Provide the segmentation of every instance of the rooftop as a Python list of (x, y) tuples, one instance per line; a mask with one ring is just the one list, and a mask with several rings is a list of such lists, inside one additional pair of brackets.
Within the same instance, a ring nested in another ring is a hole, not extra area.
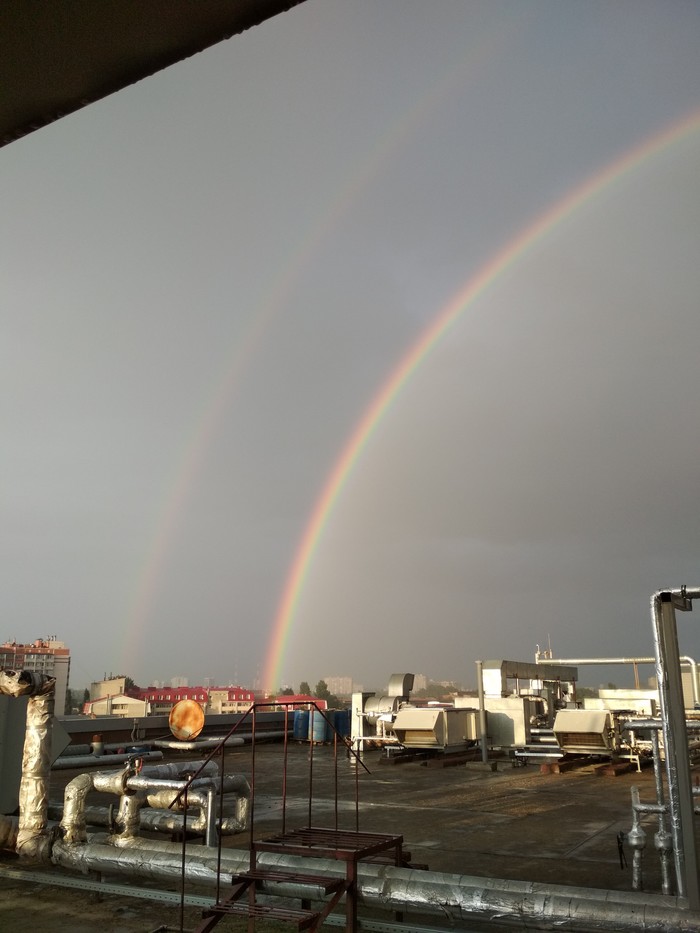
[[(627, 866), (621, 865), (617, 835), (631, 828), (630, 789), (636, 785), (644, 802), (656, 800), (652, 768), (611, 777), (599, 776), (591, 765), (560, 774), (542, 773), (538, 765), (512, 767), (509, 761), (500, 761), (495, 772), (478, 763), (445, 767), (417, 761), (391, 765), (380, 750), (367, 752), (363, 759), (370, 773), (356, 767), (343, 751), (335, 761), (332, 748), (322, 745), (311, 750), (308, 744), (289, 744), (287, 767), (286, 818), (288, 829), (309, 824), (309, 774), (312, 778), (312, 826), (334, 826), (336, 806), (334, 788), (337, 767), (339, 828), (355, 829), (355, 785), (359, 788), (358, 818), (360, 830), (403, 835), (412, 863), (439, 872), (631, 892), (632, 853), (626, 848)], [(97, 927), (80, 925), (87, 915), (93, 925), (100, 906), (91, 894), (40, 887), (41, 898), (32, 897), (38, 887), (3, 878), (0, 874), (5, 919), (17, 933), (27, 930), (45, 929), (34, 912), (50, 908), (55, 929), (70, 929), (76, 933)], [(279, 833), (282, 810), (282, 746), (265, 744), (256, 748), (255, 836)], [(154, 917), (178, 930), (178, 908), (105, 895), (101, 902), (103, 923), (110, 924), (119, 910), (119, 926), (103, 926), (124, 933), (144, 933), (155, 928)], [(655, 895), (661, 891), (659, 863), (652, 844), (657, 819), (650, 817), (645, 824), (649, 836), (644, 871), (645, 889)], [(247, 745), (227, 752), (225, 772), (251, 775), (251, 748)], [(77, 772), (60, 771), (52, 779), (52, 800), (60, 799), (63, 787)], [(247, 833), (226, 838), (225, 847), (248, 848)], [(93, 802), (105, 804), (104, 795), (96, 795)], [(199, 911), (192, 907), (189, 918), (198, 918)]]

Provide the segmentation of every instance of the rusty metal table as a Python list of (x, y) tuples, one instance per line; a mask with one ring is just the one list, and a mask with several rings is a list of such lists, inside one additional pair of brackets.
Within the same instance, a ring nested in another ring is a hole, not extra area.
[(359, 862), (385, 852), (392, 852), (396, 866), (402, 865), (403, 836), (309, 827), (305, 827), (278, 835), (254, 841), (252, 845), (254, 852), (270, 852), (308, 857), (323, 858), (346, 862), (346, 933), (357, 933), (357, 867)]

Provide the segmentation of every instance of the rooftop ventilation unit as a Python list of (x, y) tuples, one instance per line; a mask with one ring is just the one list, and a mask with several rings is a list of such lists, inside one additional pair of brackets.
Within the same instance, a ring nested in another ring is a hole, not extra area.
[(404, 706), (397, 713), (393, 725), (393, 731), (401, 745), (412, 748), (428, 748), (451, 749), (464, 748), (478, 740), (478, 709), (423, 708)]
[(410, 673), (391, 674), (387, 695), (380, 695), (372, 693), (354, 693), (352, 697), (351, 718), (351, 735), (353, 746), (360, 750), (364, 748), (366, 743), (373, 744), (397, 743), (392, 731), (392, 725), (396, 715), (401, 706), (408, 702), (410, 692), (413, 687), (414, 675)]
[(602, 710), (567, 709), (558, 711), (554, 723), (554, 732), (557, 743), (563, 752), (576, 754), (611, 755), (616, 748), (615, 731), (611, 711)]

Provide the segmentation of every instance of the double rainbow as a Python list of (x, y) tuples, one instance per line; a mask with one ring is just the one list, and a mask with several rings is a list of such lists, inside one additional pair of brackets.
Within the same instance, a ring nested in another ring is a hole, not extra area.
[(386, 379), (347, 440), (315, 504), (298, 546), (287, 577), (269, 640), (263, 672), (263, 687), (273, 692), (280, 684), (285, 653), (301, 596), (313, 559), (336, 503), (349, 477), (383, 418), (411, 376), (464, 313), (489, 290), (504, 272), (526, 257), (535, 245), (551, 234), (575, 212), (592, 199), (600, 197), (617, 181), (666, 149), (700, 131), (700, 110), (695, 110), (681, 120), (629, 150), (578, 186), (539, 216), (481, 268), (436, 315), (432, 322)]

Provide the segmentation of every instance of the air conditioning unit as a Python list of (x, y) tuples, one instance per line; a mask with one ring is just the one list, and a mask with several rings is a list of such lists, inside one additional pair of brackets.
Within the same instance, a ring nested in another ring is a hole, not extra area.
[(612, 713), (606, 710), (566, 709), (557, 712), (553, 729), (558, 746), (566, 753), (594, 755), (611, 755), (617, 746), (616, 733)]
[(465, 748), (478, 739), (478, 711), (470, 709), (424, 708), (403, 706), (397, 713), (392, 728), (401, 746), (415, 748), (437, 748), (446, 749)]

